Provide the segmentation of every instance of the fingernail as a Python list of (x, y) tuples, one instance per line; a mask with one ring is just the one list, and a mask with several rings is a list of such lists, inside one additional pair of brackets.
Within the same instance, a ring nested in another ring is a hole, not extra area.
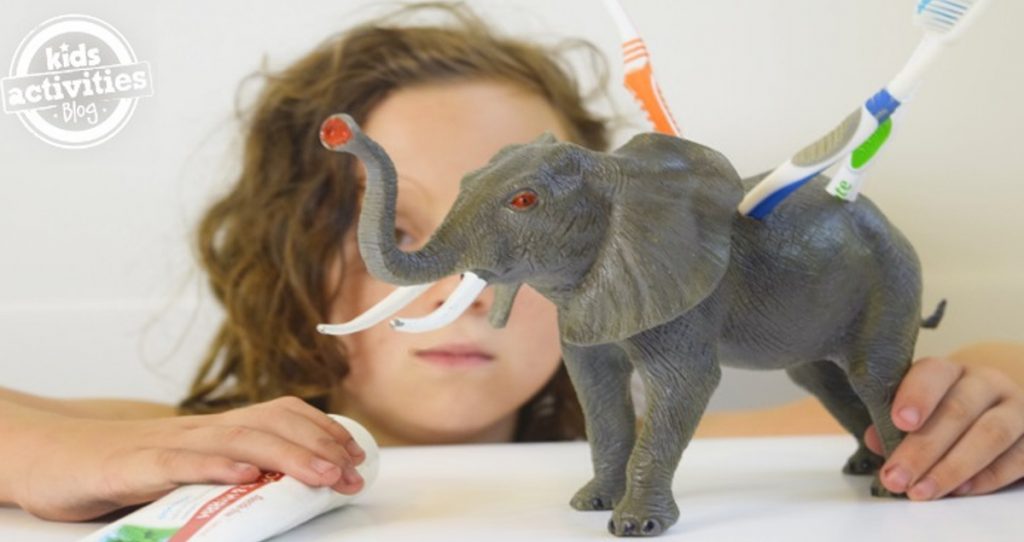
[(255, 466), (251, 464), (242, 462), (237, 462), (233, 464), (233, 469), (240, 472), (244, 472), (249, 470), (255, 468)]
[(908, 493), (911, 498), (915, 500), (929, 500), (936, 494), (936, 483), (932, 478), (927, 477), (912, 486)]
[(362, 482), (363, 480), (361, 476), (355, 468), (348, 466), (343, 469), (343, 480), (349, 485), (356, 485)]
[(908, 424), (912, 426), (916, 426), (920, 420), (920, 414), (916, 408), (910, 407), (905, 407), (899, 411), (900, 418)]
[(318, 473), (323, 476), (328, 475), (332, 470), (336, 470), (339, 468), (332, 463), (316, 457), (311, 460), (311, 467)]
[(901, 467), (895, 466), (890, 468), (885, 472), (885, 476), (889, 489), (898, 493), (905, 492), (907, 486), (910, 481), (910, 473)]
[(969, 480), (961, 485), (955, 490), (954, 490), (953, 494), (959, 496), (966, 495), (972, 489), (972, 485)]
[(361, 447), (357, 444), (355, 440), (350, 440), (345, 444), (345, 448), (351, 457), (356, 458), (354, 457), (364, 455), (364, 452)]

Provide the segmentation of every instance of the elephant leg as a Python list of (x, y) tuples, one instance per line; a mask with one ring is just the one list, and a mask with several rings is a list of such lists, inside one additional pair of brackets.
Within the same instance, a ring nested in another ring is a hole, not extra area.
[(858, 444), (857, 450), (849, 457), (842, 471), (848, 474), (863, 475), (875, 473), (884, 462), (884, 458), (868, 449), (864, 442), (864, 433), (872, 422), (872, 417), (864, 403), (853, 389), (845, 372), (836, 364), (826, 359), (789, 368), (786, 372), (792, 381), (815, 396), (839, 423), (854, 436)]
[(562, 343), (564, 361), (585, 415), (586, 430), (592, 457), (594, 477), (578, 491), (571, 500), (571, 506), (578, 510), (611, 510), (625, 492), (625, 475), (626, 465), (635, 440), (636, 418), (631, 398), (630, 379), (632, 368), (624, 351), (616, 345), (584, 347)]
[(687, 337), (685, 330), (669, 329), (667, 333), (647, 333), (628, 350), (630, 358), (644, 382), (648, 404), (643, 420), (642, 428), (627, 465), (626, 493), (616, 506), (608, 526), (610, 531), (617, 536), (653, 536), (661, 533), (677, 521), (679, 512), (672, 493), (672, 481), (683, 451), (688, 444), (720, 378), (721, 372), (715, 356), (715, 345), (710, 341), (699, 344), (679, 344), (679, 336)]
[[(897, 389), (903, 377), (909, 369), (912, 362), (912, 350), (901, 352), (897, 349), (884, 347), (865, 351), (865, 357), (852, 363), (849, 375), (851, 386), (866, 406), (880, 437), (885, 457), (889, 457), (906, 435), (894, 425), (891, 415), (893, 400)], [(871, 490), (874, 496), (896, 496), (883, 487), (877, 472)]]

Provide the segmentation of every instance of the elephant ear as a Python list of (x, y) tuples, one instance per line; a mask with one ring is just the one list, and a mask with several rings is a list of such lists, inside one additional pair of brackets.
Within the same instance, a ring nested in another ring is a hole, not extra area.
[(559, 321), (563, 339), (570, 343), (584, 345), (618, 341), (671, 320), (692, 308), (712, 293), (724, 274), (729, 261), (732, 225), (743, 193), (738, 174), (721, 154), (704, 146), (674, 137), (656, 134), (640, 134), (610, 155), (604, 179), (587, 178), (587, 184), (607, 194), (611, 205), (608, 233), (592, 267), (559, 312)]

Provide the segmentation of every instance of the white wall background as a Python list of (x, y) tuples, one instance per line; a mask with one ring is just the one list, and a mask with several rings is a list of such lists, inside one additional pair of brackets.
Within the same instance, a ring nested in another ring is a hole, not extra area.
[[(0, 385), (55, 396), (114, 396), (173, 401), (181, 395), (219, 317), (190, 256), (191, 230), (203, 207), (230, 182), (238, 156), (232, 105), (237, 84), (267, 57), (271, 67), (281, 67), (335, 31), (381, 12), (364, 1), (277, 2), (242, 0), (211, 2), (45, 1), (7, 3), (0, 24), (0, 67), (5, 64), (27, 32), (46, 19), (68, 13), (90, 14), (111, 23), (125, 35), (140, 59), (151, 62), (155, 95), (141, 100), (130, 124), (102, 146), (76, 152), (49, 146), (28, 133), (13, 114), (0, 119)], [(924, 266), (926, 306), (948, 297), (951, 305), (941, 329), (921, 335), (919, 354), (943, 353), (965, 342), (988, 339), (1024, 339), (1024, 229), (1018, 210), (1024, 197), (1021, 128), (1024, 124), (1024, 41), (1017, 22), (1024, 19), (1024, 3), (995, 0), (983, 18), (932, 70), (871, 177), (867, 192), (916, 245)], [(651, 49), (660, 83), (686, 136), (722, 150), (744, 176), (768, 169), (825, 132), (893, 76), (909, 55), (921, 32), (909, 23), (913, 0), (746, 0), (622, 0)], [(509, 31), (533, 38), (582, 37), (598, 43), (618, 69), (618, 43), (612, 24), (594, 0), (470, 2)], [(781, 374), (728, 371), (713, 404), (716, 408), (766, 405), (800, 395)], [(617, 78), (613, 96), (622, 111), (634, 111)]]

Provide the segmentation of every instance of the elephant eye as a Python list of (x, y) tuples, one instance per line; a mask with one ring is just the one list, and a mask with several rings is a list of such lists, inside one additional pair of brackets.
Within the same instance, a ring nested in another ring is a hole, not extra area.
[(516, 210), (522, 211), (530, 208), (536, 204), (538, 200), (537, 194), (531, 190), (524, 190), (519, 192), (513, 197), (509, 203), (509, 206)]

